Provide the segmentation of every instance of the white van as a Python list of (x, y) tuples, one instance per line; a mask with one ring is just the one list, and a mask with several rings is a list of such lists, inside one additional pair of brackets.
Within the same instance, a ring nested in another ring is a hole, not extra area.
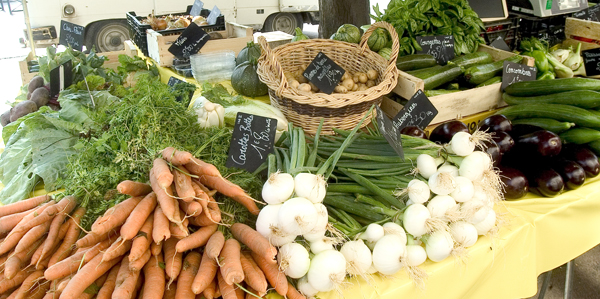
[[(173, 0), (169, 1), (153, 0), (105, 0), (101, 1), (81, 0), (28, 0), (29, 17), (33, 31), (33, 38), (37, 45), (58, 43), (59, 27), (61, 19), (85, 27), (85, 44), (88, 49), (94, 44), (99, 52), (123, 50), (123, 42), (129, 38), (129, 30), (125, 17), (126, 12), (135, 12), (138, 16), (147, 15), (154, 11), (155, 15), (185, 12), (188, 5), (193, 5), (194, 0)], [(224, 16), (225, 20), (253, 27), (258, 30), (269, 31), (281, 31), (293, 34), (294, 28), (298, 27), (302, 28), (303, 23), (319, 24), (319, 0), (203, 0), (204, 8), (211, 9), (216, 5)]]

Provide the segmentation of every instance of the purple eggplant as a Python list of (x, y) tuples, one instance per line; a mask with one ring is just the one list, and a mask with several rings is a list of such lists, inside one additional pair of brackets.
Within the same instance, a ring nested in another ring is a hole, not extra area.
[(555, 158), (548, 162), (550, 162), (553, 169), (560, 174), (567, 189), (573, 190), (578, 188), (584, 184), (586, 177), (584, 169), (577, 163), (573, 161), (567, 160), (560, 158)]
[(525, 175), (519, 170), (515, 168), (499, 166), (501, 180), (505, 186), (503, 189), (505, 199), (509, 200), (518, 199), (526, 195), (529, 190), (529, 184), (527, 179)]
[(516, 124), (512, 126), (512, 130), (508, 133), (516, 140), (519, 137), (523, 135), (529, 134), (537, 131), (544, 130), (543, 128), (534, 125), (522, 124)]
[(561, 152), (562, 144), (559, 136), (552, 132), (545, 130), (540, 130), (535, 132), (523, 135), (515, 139), (515, 146), (513, 147), (516, 154), (533, 155), (538, 155), (544, 157), (552, 157), (557, 155)]
[(427, 139), (426, 133), (423, 130), (416, 126), (406, 126), (408, 127), (404, 127), (401, 131), (401, 134), (407, 135), (420, 138)]
[(480, 123), (479, 128), (480, 130), (490, 132), (508, 132), (512, 130), (512, 125), (509, 119), (507, 119), (504, 115), (496, 114), (497, 115), (492, 115), (486, 118)]
[(507, 132), (499, 131), (498, 132), (494, 132), (492, 136), (493, 141), (497, 144), (501, 153), (503, 154), (507, 152), (514, 146), (515, 142), (513, 138)]
[(487, 153), (491, 158), (493, 163), (493, 166), (497, 167), (500, 165), (502, 158), (502, 153), (501, 153), (498, 145), (492, 140), (487, 141), (487, 140), (482, 143), (483, 147), (483, 149), (477, 147), (476, 150), (480, 150)]
[(586, 177), (593, 177), (597, 176), (600, 172), (600, 164), (597, 157), (591, 150), (586, 147), (582, 145), (568, 144), (564, 148), (561, 152), (561, 157), (562, 157), (568, 160), (571, 160), (579, 164), (584, 170), (586, 174)]
[(450, 142), (451, 138), (458, 132), (469, 132), (467, 125), (457, 120), (453, 120), (441, 124), (434, 128), (431, 132), (429, 138), (432, 141), (442, 143), (442, 144)]
[(540, 168), (533, 170), (529, 170), (529, 173), (527, 174), (530, 190), (535, 193), (542, 196), (549, 197), (553, 197), (559, 194), (564, 188), (564, 182), (560, 174), (551, 168), (548, 167), (544, 168)]

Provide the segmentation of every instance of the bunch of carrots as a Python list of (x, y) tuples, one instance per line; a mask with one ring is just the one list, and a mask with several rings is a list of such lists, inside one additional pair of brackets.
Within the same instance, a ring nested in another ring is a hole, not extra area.
[[(222, 224), (219, 203), (212, 197), (218, 192), (242, 204), (251, 214), (258, 214), (259, 210), (251, 196), (238, 186), (225, 179), (214, 166), (195, 158), (188, 152), (167, 148), (162, 152), (162, 158), (156, 159), (150, 172), (150, 184), (123, 180), (117, 187), (118, 192), (132, 196), (108, 210), (94, 222), (89, 233), (77, 240), (80, 229), (78, 221), (85, 211), (76, 208), (72, 215), (68, 215), (77, 205), (72, 197), (66, 197), (57, 203), (39, 197), (20, 202), (23, 208), (0, 207), (0, 229), (3, 229), (4, 218), (19, 214), (26, 222), (16, 224), (0, 245), (4, 259), (4, 279), (0, 281), (0, 298), (57, 298), (64, 299), (87, 298), (204, 298), (209, 299), (221, 297), (226, 299), (264, 297), (270, 284), (280, 295), (290, 298), (304, 298), (287, 280), (283, 272), (279, 270), (276, 259), (277, 251), (265, 238), (249, 226), (241, 223)], [(54, 240), (47, 251), (31, 245), (25, 251), (20, 241), (15, 243), (11, 234), (20, 234), (19, 239), (35, 229), (42, 235), (31, 243), (46, 248), (46, 240)], [(18, 261), (26, 260), (31, 262), (19, 262), (11, 277), (7, 276), (7, 270), (12, 256), (18, 256)], [(53, 221), (46, 217), (29, 224), (32, 219), (41, 218), (52, 205)], [(221, 230), (228, 230), (233, 238), (227, 239)], [(52, 232), (56, 221), (61, 223), (57, 232)], [(70, 238), (76, 227), (76, 234), (71, 243)], [(15, 244), (3, 246), (7, 240)]]

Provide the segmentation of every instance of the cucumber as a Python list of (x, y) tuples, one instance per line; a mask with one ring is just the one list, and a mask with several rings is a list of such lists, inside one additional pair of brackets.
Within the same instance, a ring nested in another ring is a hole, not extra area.
[(582, 108), (568, 105), (554, 104), (535, 104), (526, 104), (510, 106), (501, 109), (495, 114), (501, 114), (511, 120), (515, 119), (530, 118), (548, 118), (565, 122), (572, 122), (579, 126), (594, 128), (600, 128), (600, 115)]
[(431, 67), (410, 71), (405, 72), (413, 76), (421, 78), (422, 77), (426, 77), (431, 76), (437, 73), (441, 70), (443, 66), (439, 65), (436, 65)]
[(405, 56), (398, 57), (396, 63), (397, 68), (402, 71), (407, 71), (421, 69), (431, 67), (437, 65), (436, 59), (432, 55), (426, 54), (414, 54)]
[(529, 103), (536, 103), (541, 104), (545, 103), (554, 104), (564, 104), (588, 109), (593, 108), (600, 107), (600, 92), (589, 90), (574, 90), (546, 95), (526, 97), (520, 97), (512, 96), (506, 93), (503, 94), (503, 100), (510, 105), (524, 104)]
[(477, 85), (482, 83), (492, 78), (502, 71), (503, 67), (504, 61), (508, 61), (518, 63), (522, 62), (522, 58), (519, 54), (506, 59), (486, 64), (473, 66), (467, 69), (464, 74), (467, 81), (472, 84)]
[(563, 122), (548, 118), (526, 118), (522, 119), (516, 119), (512, 121), (512, 125), (520, 124), (533, 125), (539, 127), (557, 134), (561, 133), (575, 126), (575, 124), (570, 122)]
[(589, 128), (581, 127), (573, 128), (566, 131), (558, 135), (565, 143), (584, 144), (589, 143), (600, 139), (600, 131)]
[(561, 79), (547, 80), (523, 81), (514, 83), (508, 86), (505, 90), (506, 93), (513, 96), (534, 96), (545, 95), (577, 90), (591, 90), (600, 91), (600, 80), (587, 78), (559, 78)]
[(502, 81), (502, 77), (500, 76), (496, 76), (491, 78), (476, 86), (477, 87), (481, 87), (490, 85), (503, 82)]
[(416, 76), (424, 81), (424, 90), (430, 90), (449, 82), (452, 81), (461, 75), (463, 71), (461, 67), (456, 65), (448, 64), (433, 71), (422, 73)]
[(493, 58), (489, 53), (485, 52), (476, 52), (462, 55), (453, 59), (448, 62), (462, 67), (465, 69), (467, 69), (475, 65), (481, 64), (485, 64), (493, 62)]
[(600, 155), (600, 140), (596, 140), (589, 143), (587, 145), (596, 155)]
[(427, 90), (425, 91), (425, 95), (428, 97), (443, 95), (456, 92), (460, 92), (462, 90), (455, 90), (439, 89), (435, 89), (433, 90)]

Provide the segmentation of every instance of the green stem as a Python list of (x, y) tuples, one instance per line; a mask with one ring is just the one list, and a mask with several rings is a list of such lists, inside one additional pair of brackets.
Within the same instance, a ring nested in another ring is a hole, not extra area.
[(321, 132), (324, 121), (323, 117), (320, 122), (319, 126), (316, 132), (314, 139), (312, 139), (313, 144), (313, 148), (311, 153), (310, 154), (306, 165), (309, 166), (314, 166), (317, 156), (318, 152), (319, 142)]
[(385, 200), (387, 204), (396, 207), (400, 209), (404, 208), (404, 204), (401, 202), (390, 193), (385, 192), (384, 190), (364, 177), (360, 175), (351, 172), (343, 168), (339, 168), (339, 170), (349, 177), (356, 181), (360, 185), (365, 187), (375, 194), (381, 197)]
[(344, 197), (332, 196), (326, 196), (323, 202), (324, 204), (335, 208), (340, 209), (352, 214), (361, 216), (362, 217), (374, 221), (378, 221), (382, 220), (387, 217), (380, 213), (382, 209), (377, 209), (377, 208), (360, 203), (354, 202), (352, 198), (349, 200)]

